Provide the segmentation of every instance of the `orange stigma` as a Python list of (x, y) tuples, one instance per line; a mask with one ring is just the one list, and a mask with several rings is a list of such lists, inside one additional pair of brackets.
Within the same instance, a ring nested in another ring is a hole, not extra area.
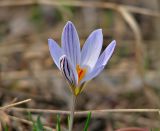
[(84, 77), (87, 71), (87, 69), (85, 68), (81, 68), (80, 65), (77, 65), (76, 68), (78, 75), (78, 82), (80, 82)]

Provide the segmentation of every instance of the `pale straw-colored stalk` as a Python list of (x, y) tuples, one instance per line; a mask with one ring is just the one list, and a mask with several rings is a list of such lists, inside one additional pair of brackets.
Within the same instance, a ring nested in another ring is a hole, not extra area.
[(69, 131), (72, 131), (73, 127), (74, 117), (75, 107), (76, 101), (76, 97), (73, 93), (72, 95), (72, 100), (70, 114), (69, 127)]

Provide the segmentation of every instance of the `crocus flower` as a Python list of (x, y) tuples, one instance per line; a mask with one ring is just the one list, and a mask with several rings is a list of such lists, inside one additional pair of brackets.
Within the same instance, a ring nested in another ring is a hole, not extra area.
[(69, 21), (65, 26), (62, 33), (61, 42), (61, 47), (52, 39), (48, 39), (48, 41), (50, 53), (55, 63), (64, 76), (68, 83), (71, 88), (72, 93), (76, 96), (82, 91), (86, 82), (96, 77), (104, 68), (111, 56), (113, 52), (116, 45), (116, 41), (114, 40), (109, 44), (103, 52), (104, 53), (100, 54), (102, 48), (103, 38), (102, 30), (98, 29), (92, 32), (84, 44), (82, 50), (80, 48), (80, 43), (78, 35), (75, 27), (72, 22)]

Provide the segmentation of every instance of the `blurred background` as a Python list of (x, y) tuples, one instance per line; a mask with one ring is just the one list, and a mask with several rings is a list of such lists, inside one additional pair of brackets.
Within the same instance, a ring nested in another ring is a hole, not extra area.
[[(82, 45), (90, 33), (97, 28), (103, 28), (104, 41), (103, 50), (114, 38), (117, 42), (116, 49), (105, 70), (97, 77), (89, 83), (82, 94), (78, 96), (78, 101), (76, 105), (77, 110), (101, 109), (128, 108), (160, 108), (160, 20), (160, 0), (136, 0), (132, 1), (126, 0), (76, 0), (28, 0), (24, 1), (20, 0), (1, 0), (0, 3), (0, 107), (13, 102), (31, 98), (33, 101), (26, 104), (20, 105), (20, 107), (29, 108), (51, 109), (68, 110), (70, 101), (70, 91), (65, 81), (50, 56), (47, 42), (48, 38), (52, 38), (60, 44), (62, 30), (68, 20), (72, 21), (76, 26)], [(112, 113), (93, 116), (89, 128), (90, 131), (112, 131), (119, 128), (128, 127), (160, 127), (160, 117), (155, 113)], [(31, 130), (31, 127), (21, 122), (1, 119), (1, 122), (7, 122), (10, 126), (10, 130), (20, 131)], [(56, 115), (49, 115), (45, 113), (41, 115), (42, 122), (51, 127), (55, 128), (56, 119)], [(79, 117), (75, 119), (74, 131), (82, 131), (86, 117)], [(21, 118), (27, 119), (27, 112), (24, 113), (12, 110), (8, 110), (0, 114), (6, 113)], [(67, 127), (67, 116), (61, 115), (61, 122), (63, 127)], [(37, 117), (39, 113), (32, 113), (33, 117)]]

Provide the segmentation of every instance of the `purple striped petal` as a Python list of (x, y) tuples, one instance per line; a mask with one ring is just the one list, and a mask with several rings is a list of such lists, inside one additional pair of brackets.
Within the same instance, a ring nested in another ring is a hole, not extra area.
[(60, 68), (64, 76), (72, 88), (73, 86), (77, 87), (75, 86), (78, 85), (78, 78), (75, 68), (74, 69), (65, 55), (63, 55), (60, 59)]
[(66, 22), (68, 23), (66, 24), (62, 33), (62, 47), (64, 51), (64, 53), (73, 65), (75, 68), (76, 66), (76, 65), (80, 63), (80, 44), (78, 35), (75, 27), (72, 23), (73, 22), (68, 21), (70, 22)]
[(50, 53), (52, 57), (52, 58), (57, 66), (59, 68), (60, 68), (59, 64), (59, 60), (62, 55), (63, 55), (62, 50), (56, 42), (52, 39), (48, 39), (48, 42)]
[(116, 41), (114, 39), (106, 48), (100, 56), (95, 66), (95, 68), (102, 67), (100, 66), (105, 66), (112, 55), (116, 45)]
[(102, 30), (100, 29), (97, 30), (91, 33), (87, 40), (86, 41), (82, 49), (81, 60), (81, 66), (84, 67), (88, 67), (89, 72), (91, 70), (92, 70), (96, 63), (101, 51), (103, 40)]

